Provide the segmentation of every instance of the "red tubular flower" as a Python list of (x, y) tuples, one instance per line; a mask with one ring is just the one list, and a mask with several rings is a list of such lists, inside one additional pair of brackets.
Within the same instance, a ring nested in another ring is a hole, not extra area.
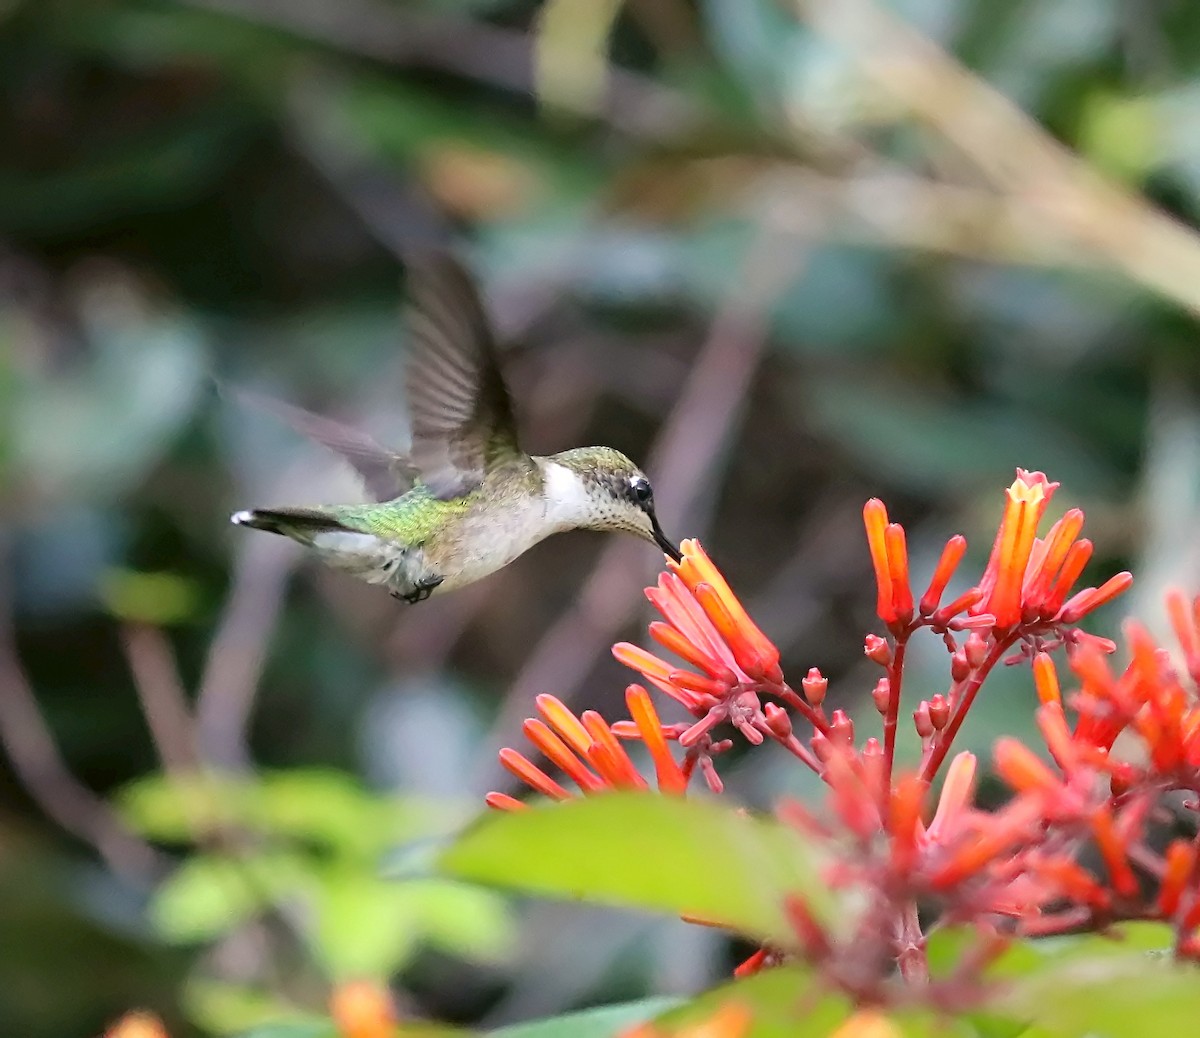
[[(778, 695), (819, 728), (826, 724), (819, 710), (784, 684), (777, 649), (756, 626), (697, 541), (687, 540), (682, 543), (683, 559), (645, 593), (664, 618), (649, 625), (654, 639), (703, 673), (676, 668), (656, 656), (627, 642), (613, 646), (613, 656), (641, 674), (649, 683), (682, 704), (698, 721), (678, 734), (679, 743), (690, 751), (684, 771), (699, 765), (710, 784), (719, 783), (711, 764), (714, 728), (728, 721), (754, 746), (768, 737), (775, 739), (811, 767), (818, 767), (811, 753), (777, 720), (772, 724), (762, 709), (760, 694)], [(805, 694), (819, 695), (815, 684), (810, 681)], [(616, 730), (621, 736), (629, 730), (623, 727)]]
[[(703, 712), (710, 703), (694, 690), (694, 685), (702, 682), (707, 683), (709, 679), (676, 669), (646, 650), (627, 642), (619, 642), (612, 647), (613, 656), (626, 666), (638, 672), (649, 682), (661, 691), (675, 699), (691, 712)], [(674, 679), (681, 676), (682, 681)]]
[(978, 606), (978, 611), (993, 615), (997, 629), (1008, 629), (1020, 622), (1022, 611), (1021, 593), (1025, 582), (1026, 569), (1033, 551), (1037, 527), (1054, 491), (1059, 484), (1049, 482), (1042, 472), (1030, 473), (1017, 469), (1017, 478), (1008, 490), (1006, 507), (981, 586), (986, 591), (986, 597)]
[(905, 531), (899, 524), (892, 523), (886, 528), (885, 537), (892, 588), (892, 607), (899, 622), (906, 625), (911, 618), (913, 611), (913, 598), (909, 579), (908, 560)]
[(739, 978), (754, 975), (774, 964), (775, 956), (769, 948), (761, 948), (737, 966), (733, 972), (734, 976)]
[(1052, 658), (1045, 652), (1040, 652), (1034, 657), (1032, 668), (1036, 692), (1040, 701), (1044, 704), (1053, 702), (1061, 704), (1061, 695), (1057, 675)]
[(963, 817), (973, 802), (977, 761), (973, 754), (964, 752), (957, 754), (948, 767), (936, 811), (927, 831), (928, 838), (941, 841), (946, 834), (959, 828)]
[(507, 794), (499, 792), (489, 792), (485, 797), (485, 804), (493, 809), (510, 811), (528, 810), (527, 804)]
[[(778, 684), (784, 679), (779, 666), (779, 651), (753, 622), (719, 571), (713, 564), (697, 540), (687, 539), (680, 544), (682, 559), (679, 563), (672, 560), (667, 564), (701, 603), (708, 600), (705, 610), (710, 620), (720, 631), (742, 670), (756, 680)], [(697, 590), (705, 586), (711, 589), (711, 595), (700, 595)]]
[(1138, 886), (1136, 877), (1129, 862), (1126, 849), (1116, 829), (1111, 812), (1106, 807), (1094, 812), (1092, 819), (1092, 831), (1114, 888), (1121, 896), (1132, 897), (1138, 892)]
[(1183, 653), (1187, 671), (1194, 682), (1200, 683), (1200, 596), (1189, 604), (1182, 592), (1172, 589), (1166, 593), (1166, 606), (1168, 615), (1177, 640)]
[(926, 790), (925, 784), (914, 774), (901, 780), (892, 793), (889, 800), (888, 830), (891, 838), (891, 866), (896, 874), (903, 875), (912, 869), (918, 854), (918, 840), (923, 834), (921, 823), (921, 813)]
[(1042, 805), (1038, 799), (1025, 797), (1015, 799), (999, 811), (985, 817), (986, 824), (981, 824), (978, 831), (954, 848), (943, 865), (932, 873), (931, 884), (935, 890), (946, 890), (982, 873), (1002, 855), (1027, 842), (1042, 824)]
[(863, 514), (869, 549), (875, 571), (877, 587), (877, 615), (891, 629), (900, 630), (912, 619), (913, 600), (909, 578), (907, 550), (903, 528), (897, 524), (889, 523), (886, 508), (880, 499), (870, 499), (864, 507)]
[(966, 551), (968, 541), (961, 535), (955, 535), (947, 541), (925, 594), (921, 598), (919, 608), (921, 615), (928, 616), (937, 610), (943, 594)]
[[(997, 631), (1012, 631), (1019, 626), (1073, 625), (1086, 615), (1125, 591), (1133, 580), (1129, 573), (1118, 573), (1099, 588), (1088, 588), (1067, 599), (1093, 553), (1092, 542), (1079, 538), (1084, 519), (1081, 509), (1071, 509), (1052, 525), (1044, 539), (1035, 534), (1058, 483), (1049, 482), (1043, 473), (1017, 470), (1017, 478), (1009, 488), (1006, 507), (979, 590), (979, 597), (969, 608), (973, 616), (989, 615)], [(930, 617), (935, 622), (947, 620), (942, 609)]]
[(1080, 509), (1071, 509), (1052, 526), (1045, 539), (1036, 541), (1028, 569), (1023, 595), (1025, 604), (1024, 615), (1027, 620), (1036, 619), (1044, 613), (1047, 598), (1070, 550), (1081, 532), (1085, 515)]
[(523, 723), (523, 731), (527, 739), (535, 746), (553, 763), (563, 771), (583, 790), (592, 791), (603, 787), (603, 783), (542, 720), (530, 718)]
[(536, 791), (553, 799), (562, 800), (570, 799), (571, 794), (520, 753), (507, 747), (500, 750), (499, 759), (502, 765), (515, 777)]
[(997, 741), (993, 754), (994, 764), (997, 773), (1007, 784), (1019, 793), (1039, 793), (1054, 796), (1062, 791), (1062, 781), (1037, 756), (1034, 752), (1014, 738), (1006, 737)]
[(1131, 573), (1124, 571), (1115, 575), (1098, 588), (1087, 588), (1075, 595), (1063, 605), (1057, 616), (1058, 621), (1065, 624), (1076, 624), (1083, 616), (1105, 604), (1126, 591), (1132, 584), (1133, 578)]
[(648, 693), (640, 685), (632, 684), (626, 689), (626, 700), (628, 708), (654, 764), (659, 788), (663, 793), (681, 795), (686, 791), (687, 779), (671, 754), (662, 726)]
[(1196, 850), (1191, 842), (1182, 839), (1173, 841), (1167, 848), (1164, 857), (1164, 867), (1156, 904), (1157, 910), (1164, 919), (1171, 919), (1176, 915), (1186, 886), (1194, 870), (1196, 859)]
[[(578, 718), (558, 698), (544, 693), (535, 702), (542, 719), (528, 718), (522, 727), (527, 738), (578, 786), (585, 796), (613, 789), (646, 788), (647, 784), (620, 743), (618, 734), (644, 742), (654, 765), (658, 787), (664, 793), (681, 796), (686, 789), (689, 774), (674, 761), (668, 745), (668, 735), (645, 688), (632, 684), (625, 694), (633, 722), (608, 725), (596, 711), (586, 711)], [(557, 800), (571, 799), (573, 794), (516, 750), (504, 747), (498, 757), (505, 768), (534, 791)], [(491, 792), (484, 801), (491, 807), (502, 810), (520, 810), (526, 805), (505, 793)]]

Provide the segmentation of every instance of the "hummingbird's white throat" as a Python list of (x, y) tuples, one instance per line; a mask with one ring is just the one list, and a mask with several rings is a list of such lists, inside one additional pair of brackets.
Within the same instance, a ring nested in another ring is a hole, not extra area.
[(543, 490), (547, 521), (565, 530), (585, 524), (597, 516), (600, 511), (594, 494), (590, 492), (583, 478), (569, 467), (549, 460), (543, 467), (544, 485)]

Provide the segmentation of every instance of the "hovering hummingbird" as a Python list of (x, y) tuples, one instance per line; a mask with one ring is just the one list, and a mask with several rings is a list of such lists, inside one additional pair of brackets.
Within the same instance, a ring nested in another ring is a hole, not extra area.
[(527, 455), (519, 446), (511, 404), (497, 362), (493, 334), (477, 289), (466, 271), (447, 254), (435, 254), (410, 263), (407, 322), (412, 352), (407, 372), (412, 444), (407, 455), (385, 448), (364, 433), (279, 402), (267, 405), (300, 431), (342, 455), (357, 469), (373, 499), (371, 503), (240, 510), (231, 516), (233, 523), (290, 537), (316, 552), (323, 562), (372, 583), (385, 585), (393, 596), (416, 604), (438, 591), (460, 587), (496, 571), (551, 534), (573, 529), (626, 531), (653, 542), (677, 561), (682, 556), (660, 528), (650, 481), (628, 457), (609, 446), (580, 447), (544, 457)]

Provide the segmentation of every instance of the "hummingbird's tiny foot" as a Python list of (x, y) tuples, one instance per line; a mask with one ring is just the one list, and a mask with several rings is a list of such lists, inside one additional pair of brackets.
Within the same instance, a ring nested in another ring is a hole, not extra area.
[(428, 598), (437, 587), (444, 582), (444, 576), (420, 581), (415, 584), (412, 592), (405, 594), (397, 592), (392, 592), (392, 597), (402, 599), (411, 604), (415, 604)]

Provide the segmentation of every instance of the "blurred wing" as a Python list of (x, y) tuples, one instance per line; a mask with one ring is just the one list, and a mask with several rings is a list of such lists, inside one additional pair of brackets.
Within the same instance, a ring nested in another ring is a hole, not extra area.
[(415, 482), (416, 472), (406, 455), (388, 449), (364, 432), (296, 406), (239, 387), (233, 391), (238, 398), (253, 407), (271, 414), (283, 421), (296, 431), (338, 454), (352, 466), (362, 479), (367, 493), (376, 501), (389, 501), (407, 492)]
[(409, 299), (407, 321), (412, 353), (408, 368), (408, 391), (412, 422), (411, 459), (422, 479), (436, 497), (445, 499), (462, 496), (479, 486), (489, 465), (520, 455), (511, 405), (497, 362), (491, 329), (476, 287), (467, 272), (450, 255), (441, 253), (416, 256), (408, 263)]

